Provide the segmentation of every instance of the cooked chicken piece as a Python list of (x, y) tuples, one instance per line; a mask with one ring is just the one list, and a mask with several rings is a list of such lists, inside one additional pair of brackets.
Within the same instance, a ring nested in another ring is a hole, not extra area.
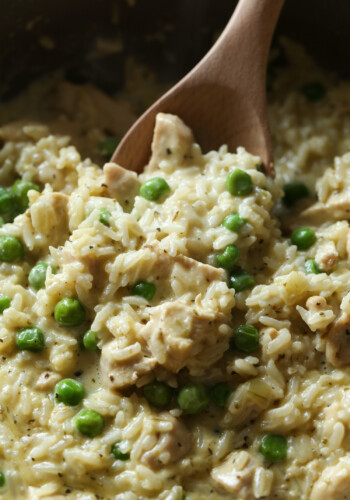
[(67, 240), (69, 235), (68, 226), (68, 203), (69, 197), (65, 194), (54, 192), (41, 194), (30, 207), (30, 215), (35, 235), (36, 244), (43, 245), (58, 246), (63, 244)]
[(108, 281), (108, 276), (105, 270), (105, 265), (106, 261), (104, 256), (97, 257), (96, 255), (87, 255), (76, 260), (78, 260), (84, 264), (87, 273), (93, 277), (93, 287), (97, 290), (103, 289)]
[(233, 289), (228, 288), (226, 272), (224, 270), (202, 263), (190, 258), (182, 256), (178, 256), (174, 258), (175, 263), (171, 272), (170, 283), (175, 296), (184, 300), (188, 303), (193, 303), (198, 310), (203, 310), (210, 314), (220, 312), (226, 317), (221, 320), (228, 327), (231, 323), (232, 310), (235, 305), (235, 298)]
[(159, 414), (158, 419), (161, 421), (165, 421), (172, 425), (172, 430), (160, 431), (156, 432), (157, 441), (155, 445), (150, 449), (143, 453), (141, 458), (141, 462), (155, 470), (159, 469), (164, 466), (175, 463), (188, 453), (192, 446), (192, 438), (191, 434), (184, 424), (178, 419), (172, 416), (169, 412)]
[(350, 188), (345, 188), (340, 192), (335, 192), (331, 194), (325, 203), (321, 202), (317, 202), (306, 209), (299, 214), (298, 217), (299, 226), (306, 224), (319, 225), (326, 221), (346, 220), (350, 220)]
[(210, 265), (199, 262), (197, 260), (181, 255), (179, 255), (174, 258), (174, 261), (180, 264), (185, 268), (187, 273), (193, 273), (193, 278), (196, 274), (202, 281), (203, 279), (208, 283), (220, 279), (225, 280), (226, 275), (224, 269), (215, 267)]
[(149, 173), (153, 172), (158, 169), (161, 161), (166, 160), (173, 162), (175, 166), (183, 165), (187, 157), (191, 156), (191, 149), (194, 142), (194, 138), (191, 129), (185, 125), (183, 121), (175, 115), (162, 113), (157, 113), (152, 145), (152, 156), (148, 168)]
[(334, 366), (338, 367), (350, 364), (350, 314), (342, 313), (340, 317), (334, 322), (327, 335), (326, 350), (326, 360)]
[(261, 462), (255, 458), (249, 453), (245, 451), (234, 451), (228, 455), (222, 464), (212, 469), (211, 474), (212, 479), (220, 486), (226, 489), (229, 493), (238, 494), (241, 499), (248, 500), (255, 498), (252, 491), (254, 475), (257, 467), (261, 466)]
[(39, 390), (46, 391), (51, 390), (56, 384), (58, 382), (62, 379), (62, 375), (59, 374), (55, 372), (49, 371), (44, 371), (40, 376), (37, 381), (35, 385), (35, 388)]
[[(150, 369), (148, 365), (156, 363), (175, 373), (186, 366), (192, 375), (197, 375), (220, 359), (229, 346), (229, 339), (232, 332), (231, 315), (234, 299), (232, 291), (227, 288), (224, 271), (186, 257), (171, 257), (155, 244), (145, 246), (137, 251), (119, 255), (110, 266), (110, 273), (114, 283), (121, 287), (126, 287), (153, 274), (159, 279), (170, 279), (171, 286), (177, 296), (183, 296), (183, 300), (168, 301), (156, 307), (150, 308), (150, 320), (138, 333), (138, 339), (141, 345), (140, 350), (146, 352), (145, 357), (140, 353), (126, 363), (113, 360), (116, 370), (123, 370), (122, 382), (114, 376), (113, 387), (134, 383)], [(217, 298), (214, 293), (206, 298), (206, 293), (209, 288), (214, 291), (218, 290)], [(118, 344), (109, 344), (116, 353), (118, 349)], [(133, 363), (135, 369), (133, 374)]]
[(139, 184), (136, 173), (125, 169), (114, 163), (106, 163), (103, 169), (105, 177), (104, 183), (107, 185), (109, 196), (115, 198), (123, 205), (127, 205), (131, 206), (131, 199), (138, 193)]
[(240, 385), (232, 394), (228, 402), (227, 411), (222, 420), (222, 425), (225, 427), (234, 425), (241, 425), (257, 417), (261, 413), (268, 408), (274, 396), (271, 388), (268, 383), (263, 380), (258, 378), (254, 378)]
[(123, 349), (119, 349), (117, 340), (113, 340), (102, 347), (100, 363), (102, 375), (106, 382), (106, 385), (114, 389), (121, 389), (129, 386), (133, 384), (142, 376), (153, 370), (156, 365), (156, 359), (143, 352), (140, 344), (138, 343)]
[[(177, 256), (172, 261), (173, 266), (171, 270), (170, 283), (176, 297), (186, 296), (186, 302), (195, 299), (196, 308), (218, 310), (230, 316), (235, 303), (233, 290), (228, 288), (226, 274), (224, 270), (205, 264), (184, 256)], [(216, 293), (212, 294), (214, 289), (220, 288), (220, 296)], [(211, 298), (206, 299), (208, 293)]]
[(350, 500), (350, 458), (346, 456), (345, 457), (341, 457), (336, 465), (326, 467), (319, 478), (314, 484), (310, 496), (310, 500)]
[(325, 328), (335, 319), (335, 315), (332, 309), (328, 304), (325, 298), (320, 296), (313, 296), (308, 298), (306, 302), (306, 309), (298, 305), (297, 304), (296, 308), (304, 322), (305, 322), (312, 331)]
[(326, 241), (322, 244), (321, 244), (317, 250), (315, 258), (317, 264), (321, 270), (325, 271), (329, 271), (337, 264), (339, 255), (334, 242), (332, 241)]
[[(225, 316), (221, 313), (206, 313), (179, 300), (171, 302), (166, 302), (152, 309), (150, 314), (151, 320), (140, 330), (140, 337), (146, 340), (149, 350), (160, 365), (175, 373), (187, 366), (190, 372), (197, 367), (197, 357), (206, 358), (207, 362), (206, 368), (208, 368), (209, 358), (211, 364), (221, 358), (224, 352), (229, 348), (229, 335), (220, 335), (219, 328), (224, 322)], [(209, 355), (209, 350), (215, 348), (215, 356)], [(208, 350), (208, 357), (204, 355)]]

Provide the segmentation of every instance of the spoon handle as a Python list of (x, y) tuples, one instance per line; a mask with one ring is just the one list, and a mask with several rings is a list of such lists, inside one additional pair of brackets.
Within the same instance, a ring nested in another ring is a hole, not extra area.
[[(186, 88), (205, 85), (209, 87), (215, 86), (222, 95), (226, 95), (225, 99), (235, 116), (231, 121), (229, 112), (221, 118), (227, 122), (226, 131), (232, 129), (232, 141), (222, 133), (222, 143), (226, 142), (232, 150), (239, 145), (243, 146), (249, 151), (259, 155), (268, 175), (274, 177), (272, 147), (267, 116), (266, 89), (266, 69), (270, 45), (275, 28), (284, 0), (240, 0), (228, 23), (219, 38), (203, 59), (184, 78), (173, 90), (175, 95), (178, 91), (183, 93)], [(231, 101), (229, 93), (234, 96)]]
[[(240, 75), (239, 84), (244, 86), (246, 92), (247, 86), (252, 89), (252, 75), (255, 75), (255, 81), (265, 82), (264, 78), (271, 41), (284, 0), (240, 0), (233, 14), (218, 40), (193, 71), (194, 72), (200, 71), (201, 66), (205, 66), (205, 72), (209, 79), (212, 75), (216, 80), (229, 87), (235, 86), (236, 82), (232, 80), (231, 71), (222, 71), (223, 68), (234, 68)], [(251, 68), (250, 61), (254, 61), (255, 68)], [(221, 68), (220, 74), (216, 73), (216, 68)], [(240, 54), (236, 53), (239, 47)]]

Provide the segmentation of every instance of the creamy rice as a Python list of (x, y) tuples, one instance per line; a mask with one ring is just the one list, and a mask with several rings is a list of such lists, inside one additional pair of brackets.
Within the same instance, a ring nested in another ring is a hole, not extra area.
[[(233, 154), (225, 147), (203, 154), (187, 126), (172, 115), (158, 115), (152, 147), (152, 158), (140, 177), (108, 162), (103, 169), (81, 155), (68, 135), (53, 135), (46, 125), (24, 122), (0, 129), (4, 144), (0, 152), (0, 179), (3, 186), (10, 186), (17, 177), (37, 183), (42, 191), (29, 190), (29, 209), (0, 228), (0, 235), (18, 236), (26, 248), (23, 260), (0, 263), (0, 293), (10, 298), (11, 304), (0, 317), (0, 467), (6, 478), (1, 497), (11, 499), (78, 499), (153, 500), (288, 499), (334, 500), (350, 498), (350, 370), (350, 342), (347, 335), (350, 318), (349, 218), (350, 208), (350, 85), (327, 77), (312, 65), (300, 48), (288, 43), (285, 47), (290, 65), (277, 73), (269, 110), (275, 151), (276, 180), (269, 179), (261, 170), (259, 158), (240, 148)], [(224, 409), (210, 402), (201, 413), (186, 415), (177, 404), (176, 395), (188, 382), (201, 382), (208, 390), (218, 382), (226, 382), (232, 390)], [(238, 265), (254, 277), (255, 287), (237, 293), (229, 286), (228, 273), (217, 266), (216, 257), (229, 244), (240, 249)], [(76, 297), (85, 308), (86, 320), (75, 327), (60, 326), (54, 318), (55, 305), (64, 297)], [(87, 393), (78, 406), (55, 402), (56, 384), (67, 377), (82, 382)], [(46, 348), (41, 352), (22, 351), (15, 345), (18, 330), (34, 324), (44, 331)], [(80, 434), (73, 420), (82, 409), (93, 409), (103, 417), (104, 429), (93, 438)], [(144, 398), (142, 388), (156, 379), (172, 387), (174, 396), (163, 409), (157, 409)], [(253, 325), (259, 332), (259, 348), (247, 354), (231, 346), (237, 327), (243, 324)], [(265, 434), (283, 435), (287, 442), (287, 456), (279, 462), (268, 461), (259, 450)], [(246, 196), (234, 196), (225, 188), (226, 177), (238, 168), (249, 174), (254, 188)], [(281, 201), (284, 183), (301, 179), (309, 188), (311, 195), (288, 208)], [(164, 178), (171, 189), (156, 202), (140, 196), (140, 186), (152, 177)], [(29, 271), (40, 260), (55, 266), (57, 273), (48, 271), (44, 288), (37, 291), (28, 284)], [(290, 243), (290, 233), (303, 225), (315, 230), (317, 241), (305, 251)], [(300, 88), (317, 80), (327, 91), (316, 103), (308, 101)], [(132, 293), (132, 286), (141, 280), (155, 285), (155, 297), (149, 301)], [(235, 211), (247, 222), (235, 233), (220, 225), (225, 217)], [(87, 351), (82, 344), (83, 334), (90, 329), (97, 333), (98, 351)], [(104, 133), (91, 125), (84, 131), (92, 152)], [(314, 259), (322, 273), (305, 273), (305, 260)], [(117, 441), (128, 460), (116, 459), (110, 451)], [(95, 116), (88, 94), (82, 106), (84, 116)], [(110, 210), (109, 226), (100, 221), (101, 209)]]

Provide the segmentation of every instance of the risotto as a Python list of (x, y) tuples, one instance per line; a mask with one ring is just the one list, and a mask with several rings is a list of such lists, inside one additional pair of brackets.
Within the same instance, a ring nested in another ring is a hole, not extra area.
[[(323, 75), (297, 46), (285, 45), (284, 62), (279, 55), (272, 60), (270, 116), (275, 152), (276, 179), (267, 178), (258, 159), (242, 148), (230, 153), (225, 145), (204, 155), (187, 125), (171, 114), (157, 115), (150, 161), (140, 176), (108, 161), (101, 169), (95, 146), (104, 135), (86, 119), (97, 94), (88, 91), (83, 100), (79, 131), (89, 143), (89, 157), (83, 158), (77, 148), (76, 127), (67, 127), (73, 137), (52, 132), (56, 126), (29, 121), (16, 122), (0, 128), (0, 216), (0, 494), (7, 499), (219, 500), (230, 499), (335, 500), (350, 498), (350, 193), (350, 85)], [(127, 126), (132, 117), (120, 109), (120, 122)]]

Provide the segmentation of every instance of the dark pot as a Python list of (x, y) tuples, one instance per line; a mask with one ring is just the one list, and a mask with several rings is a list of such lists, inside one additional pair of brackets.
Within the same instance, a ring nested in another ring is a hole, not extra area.
[[(156, 72), (161, 81), (175, 82), (198, 61), (211, 45), (215, 34), (219, 32), (228, 20), (235, 2), (227, 0), (177, 0), (173, 2), (158, 0), (135, 0), (131, 2), (124, 0), (82, 0), (51, 2), (40, 0), (2, 0), (2, 15), (0, 19), (0, 99), (6, 99), (13, 96), (34, 79), (57, 68), (64, 68), (67, 80), (79, 83), (90, 81), (109, 93), (123, 86), (124, 73), (123, 69), (126, 56), (133, 54)], [(343, 0), (287, 0), (276, 33), (287, 35), (302, 43), (321, 64), (346, 76), (350, 73), (348, 65), (344, 63), (345, 50), (350, 41), (348, 22), (350, 18), (350, 2)], [(107, 38), (120, 37), (126, 50), (98, 58), (90, 57), (96, 35)], [(55, 42), (54, 49), (47, 46), (47, 36)]]

